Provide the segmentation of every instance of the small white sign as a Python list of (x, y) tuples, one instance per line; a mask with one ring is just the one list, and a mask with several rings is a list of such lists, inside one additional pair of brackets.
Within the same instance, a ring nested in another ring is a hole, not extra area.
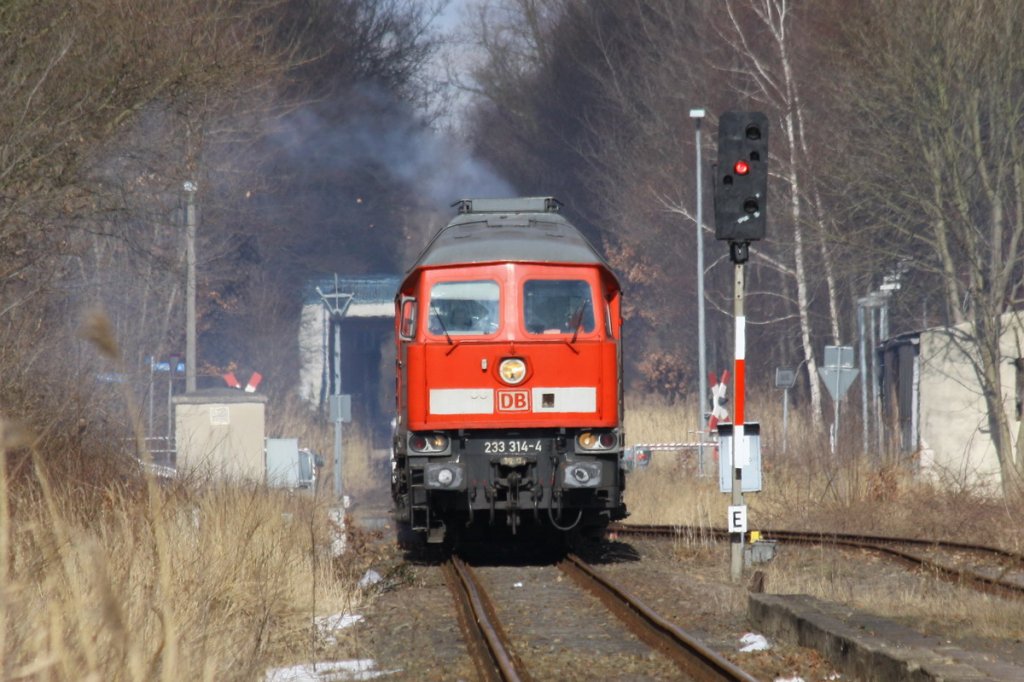
[(733, 466), (736, 468), (741, 468), (749, 466), (750, 462), (750, 445), (748, 436), (740, 425), (734, 433), (734, 459)]
[(731, 505), (728, 508), (728, 527), (730, 533), (746, 533), (747, 529), (747, 505), (739, 505), (735, 506)]
[(220, 404), (211, 405), (209, 409), (210, 420), (210, 424), (214, 426), (230, 425), (230, 410), (228, 405)]

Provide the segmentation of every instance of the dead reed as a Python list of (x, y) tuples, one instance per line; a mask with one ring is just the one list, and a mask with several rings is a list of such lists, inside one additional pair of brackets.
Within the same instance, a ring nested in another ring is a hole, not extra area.
[[(1021, 509), (983, 491), (962, 486), (944, 487), (914, 477), (913, 462), (888, 462), (874, 453), (855, 452), (849, 445), (832, 454), (826, 440), (815, 434), (804, 415), (790, 413), (786, 446), (783, 450), (781, 418), (777, 405), (756, 403), (748, 409), (761, 424), (762, 469), (763, 491), (745, 495), (752, 525), (766, 527), (844, 531), (870, 531), (887, 534), (969, 540), (982, 536), (1011, 550), (1023, 546), (1009, 519), (1018, 518)], [(718, 491), (718, 464), (713, 452), (706, 460), (705, 477), (697, 476), (696, 453), (690, 450), (678, 453), (655, 452), (649, 470), (629, 474), (626, 500), (635, 522), (723, 525), (730, 495)], [(688, 426), (697, 413), (685, 405), (670, 406), (649, 401), (627, 404), (627, 442), (677, 442), (695, 429)], [(860, 438), (845, 439), (860, 448)]]
[[(860, 532), (913, 537), (937, 538), (996, 545), (1020, 552), (1024, 546), (1016, 529), (1023, 510), (1010, 502), (964, 486), (943, 487), (914, 478), (912, 462), (888, 463), (874, 453), (851, 452), (849, 447), (833, 454), (825, 441), (813, 433), (804, 415), (790, 413), (786, 446), (783, 450), (781, 415), (774, 405), (756, 405), (749, 411), (761, 417), (763, 491), (745, 494), (751, 530), (767, 528)], [(770, 591), (778, 593), (807, 593), (920, 625), (950, 628), (963, 636), (1021, 638), (1024, 628), (1019, 603), (960, 588), (894, 568), (891, 579), (879, 580), (878, 573), (861, 570), (866, 558), (832, 550), (788, 547), (764, 569)], [(698, 530), (676, 543), (677, 554), (702, 557), (709, 551), (721, 553), (724, 576), (728, 543), (715, 543), (700, 529), (724, 526), (731, 495), (719, 491), (717, 463), (712, 460), (703, 478), (698, 476), (692, 453), (654, 453), (649, 470), (628, 474), (626, 498), (631, 515), (627, 522), (695, 526)], [(677, 441), (685, 433), (692, 410), (686, 406), (667, 406), (648, 401), (626, 405), (632, 409), (626, 420), (629, 443)]]
[(318, 645), (312, 631), (314, 597), (319, 611), (329, 613), (354, 607), (359, 596), (342, 580), (328, 552), (331, 536), (323, 503), (309, 496), (273, 492), (259, 486), (226, 484), (197, 490), (161, 487), (144, 492), (129, 482), (114, 482), (99, 496), (54, 484), (34, 452), (38, 489), (11, 489), (0, 472), (0, 677), (6, 679), (87, 680), (198, 680), (255, 679), (270, 665), (282, 661), (311, 660)]
[[(251, 483), (224, 481), (200, 485), (186, 481), (160, 484), (140, 466), (121, 456), (120, 474), (103, 480), (61, 477), (60, 452), (39, 451), (37, 438), (27, 429), (0, 419), (0, 678), (7, 680), (249, 680), (261, 677), (270, 665), (315, 660), (325, 646), (313, 629), (314, 616), (356, 608), (359, 599), (350, 570), (343, 570), (330, 550), (335, 533), (328, 518), (328, 501), (313, 494), (276, 491)], [(120, 351), (105, 315), (95, 312), (87, 317), (81, 334), (120, 370)], [(15, 481), (8, 475), (11, 454), (31, 470)], [(143, 463), (149, 458), (141, 437), (135, 439)], [(138, 414), (125, 390), (126, 414)]]

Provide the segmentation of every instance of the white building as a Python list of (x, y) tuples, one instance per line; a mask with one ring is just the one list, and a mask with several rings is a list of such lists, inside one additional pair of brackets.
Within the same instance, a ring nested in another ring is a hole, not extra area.
[[(997, 493), (1001, 486), (1000, 468), (990, 431), (987, 407), (978, 374), (979, 364), (973, 344), (964, 340), (972, 325), (965, 324), (954, 327), (930, 329), (892, 337), (881, 344), (883, 417), (890, 448), (903, 455), (913, 457), (921, 475), (936, 481), (956, 485), (981, 486)], [(1003, 318), (1000, 371), (1003, 409), (1010, 423), (1011, 437), (1016, 441), (1021, 422), (1024, 352), (1024, 329), (1017, 314), (1006, 314)]]
[(388, 426), (394, 407), (394, 342), (393, 337), (394, 299), (399, 283), (399, 276), (327, 277), (311, 282), (303, 304), (298, 340), (300, 349), (300, 396), (315, 406), (323, 406), (330, 395), (337, 393), (352, 395), (353, 419), (365, 421), (385, 439), (390, 437)]

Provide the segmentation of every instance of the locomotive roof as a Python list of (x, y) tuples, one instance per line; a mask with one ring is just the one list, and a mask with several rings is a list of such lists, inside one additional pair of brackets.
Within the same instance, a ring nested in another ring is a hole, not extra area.
[(509, 261), (518, 262), (596, 264), (608, 268), (607, 263), (585, 237), (557, 211), (558, 203), (552, 198), (539, 197), (504, 200), (488, 199), (463, 200), (457, 203), (460, 213), (436, 234), (409, 271), (422, 267)]

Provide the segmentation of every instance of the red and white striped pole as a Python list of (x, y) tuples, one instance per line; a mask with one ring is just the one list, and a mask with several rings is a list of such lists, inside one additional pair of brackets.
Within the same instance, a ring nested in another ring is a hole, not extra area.
[[(744, 293), (744, 259), (734, 259), (735, 285), (734, 316), (735, 322), (735, 343), (733, 384), (734, 400), (734, 411), (731, 456), (732, 478), (732, 509), (742, 508), (745, 520), (745, 511), (742, 492), (742, 468), (747, 462), (747, 446), (744, 431), (745, 367), (745, 316), (743, 303)], [(744, 532), (732, 532), (731, 537), (731, 577), (734, 583), (742, 580)]]

